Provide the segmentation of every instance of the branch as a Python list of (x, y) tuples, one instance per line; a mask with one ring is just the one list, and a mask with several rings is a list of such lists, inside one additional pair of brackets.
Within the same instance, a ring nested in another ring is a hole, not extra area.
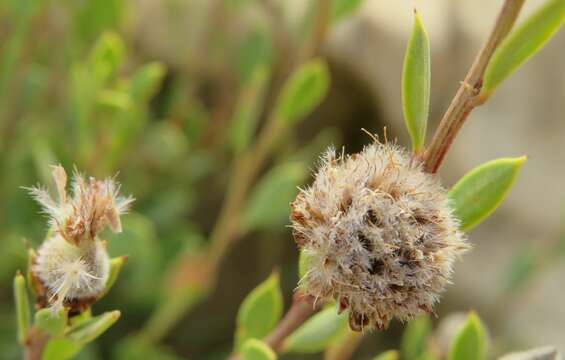
[(488, 39), (478, 54), (440, 123), (424, 156), (424, 170), (430, 173), (436, 173), (440, 166), (454, 139), (472, 110), (483, 103), (487, 100), (487, 95), (480, 95), (484, 73), (487, 66), (495, 50), (510, 31), (516, 20), (525, 1), (526, 0), (506, 0), (499, 14), (493, 29)]

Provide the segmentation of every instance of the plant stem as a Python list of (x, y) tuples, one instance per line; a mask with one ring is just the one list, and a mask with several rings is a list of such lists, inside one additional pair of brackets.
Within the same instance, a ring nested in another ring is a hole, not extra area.
[(482, 83), (485, 70), (495, 50), (510, 31), (518, 16), (525, 0), (506, 0), (498, 16), (495, 24), (486, 42), (478, 54), (441, 121), (424, 156), (424, 170), (430, 173), (436, 173), (440, 166), (454, 139), (472, 110), (487, 100), (488, 95), (481, 93)]

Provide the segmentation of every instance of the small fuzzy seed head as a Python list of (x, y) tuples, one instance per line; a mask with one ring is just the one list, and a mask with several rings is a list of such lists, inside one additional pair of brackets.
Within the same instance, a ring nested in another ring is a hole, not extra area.
[(109, 259), (105, 243), (97, 235), (108, 226), (113, 232), (122, 232), (120, 217), (126, 211), (134, 198), (118, 196), (119, 186), (112, 177), (100, 181), (91, 177), (87, 180), (75, 170), (73, 177), (71, 195), (66, 192), (67, 174), (61, 166), (54, 166), (52, 172), (58, 195), (57, 201), (51, 197), (46, 189), (39, 187), (27, 189), (40, 205), (48, 216), (52, 232), (39, 248), (32, 265), (32, 274), (41, 286), (38, 300), (41, 306), (51, 306), (55, 311), (65, 306), (77, 311), (94, 302), (104, 289), (109, 276)]
[(431, 313), (434, 305), (450, 280), (454, 260), (468, 248), (464, 234), (458, 230), (458, 223), (451, 211), (446, 193), (435, 176), (422, 171), (421, 166), (404, 151), (394, 145), (375, 143), (366, 147), (360, 153), (337, 158), (334, 150), (329, 150), (323, 158), (312, 185), (301, 191), (290, 207), (294, 241), (309, 259), (309, 269), (301, 280), (300, 285), (303, 291), (314, 298), (327, 301), (333, 298), (337, 303), (339, 312), (348, 310), (351, 330), (360, 331), (366, 328), (385, 329), (394, 316), (404, 322), (423, 312)]

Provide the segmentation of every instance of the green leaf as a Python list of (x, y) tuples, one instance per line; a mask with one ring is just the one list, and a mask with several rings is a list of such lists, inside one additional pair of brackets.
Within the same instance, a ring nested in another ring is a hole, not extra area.
[(373, 358), (373, 360), (398, 360), (399, 358), (399, 352), (395, 350), (390, 350), (382, 353)]
[(83, 347), (83, 345), (75, 342), (67, 338), (51, 338), (48, 342), (43, 352), (41, 359), (44, 360), (65, 360), (73, 358)]
[(338, 315), (334, 305), (330, 305), (309, 319), (286, 339), (283, 346), (284, 352), (301, 353), (315, 353), (323, 351), (327, 345), (335, 339), (341, 332), (346, 330), (348, 325), (348, 311)]
[(251, 195), (243, 217), (243, 228), (248, 231), (256, 228), (267, 229), (282, 224), (287, 221), (289, 204), (296, 196), (298, 191), (297, 186), (301, 184), (305, 179), (307, 174), (304, 164), (295, 162), (280, 165), (270, 170), (260, 181)]
[(258, 66), (253, 73), (249, 82), (245, 85), (241, 91), (228, 132), (228, 142), (235, 153), (239, 153), (246, 149), (250, 143), (258, 122), (268, 77), (268, 69), (264, 66)]
[(311, 112), (315, 107), (319, 105), (328, 92), (330, 83), (330, 74), (326, 63), (319, 59), (313, 59), (304, 64), (295, 71), (286, 82), (277, 101), (275, 109), (275, 114), (280, 121), (289, 124), (295, 123)]
[(274, 272), (270, 277), (252, 291), (244, 300), (239, 310), (237, 318), (236, 343), (241, 345), (244, 340), (251, 338), (264, 338), (274, 328), (282, 316), (283, 306), (283, 300), (278, 273)]
[(266, 70), (269, 66), (271, 54), (271, 45), (269, 41), (269, 31), (261, 27), (259, 27), (252, 31), (244, 38), (235, 55), (235, 66), (241, 82), (245, 85), (250, 81), (253, 81), (254, 74), (258, 69), (262, 68)]
[(426, 352), (426, 342), (431, 330), (432, 326), (430, 318), (426, 315), (422, 315), (409, 322), (403, 334), (401, 346), (402, 359), (416, 359), (421, 357)]
[(28, 295), (24, 276), (19, 272), (15, 276), (13, 282), (13, 287), (16, 309), (17, 325), (18, 335), (18, 339), (21, 344), (24, 344), (26, 340), (30, 325), (30, 320), (31, 320), (29, 299)]
[(331, 14), (332, 22), (336, 22), (345, 18), (351, 14), (358, 9), (363, 2), (363, 0), (331, 0)]
[(34, 316), (35, 320), (34, 324), (40, 329), (47, 334), (51, 336), (60, 336), (64, 333), (68, 318), (67, 317), (67, 310), (63, 308), (59, 312), (55, 313), (52, 309), (45, 308), (36, 312)]
[(120, 272), (123, 266), (128, 260), (128, 256), (120, 256), (110, 260), (110, 270), (107, 282), (103, 292), (99, 297), (100, 298), (106, 295), (115, 283)]
[(430, 99), (430, 80), (431, 76), (430, 53), (429, 39), (425, 29), (417, 12), (415, 11), (414, 27), (406, 49), (402, 74), (402, 101), (405, 123), (412, 140), (412, 147), (414, 152), (420, 152), (425, 141)]
[(471, 312), (462, 328), (456, 336), (453, 342), (448, 356), (448, 360), (481, 360), (485, 359), (485, 331), (478, 316), (473, 312)]
[(90, 67), (95, 77), (101, 84), (110, 78), (116, 75), (123, 61), (125, 53), (125, 47), (120, 36), (113, 32), (104, 32), (101, 36), (92, 50), (90, 56)]
[(164, 77), (166, 70), (163, 64), (157, 62), (153, 62), (144, 65), (135, 73), (131, 81), (130, 89), (133, 100), (139, 104), (143, 104), (149, 100), (158, 90)]
[(245, 341), (241, 348), (241, 358), (244, 360), (275, 360), (277, 357), (275, 353), (268, 345), (261, 341), (253, 338), (252, 338)]
[(305, 276), (312, 265), (313, 257), (313, 256), (304, 250), (300, 250), (299, 255), (298, 271), (299, 279), (301, 279)]
[(501, 203), (509, 191), (517, 176), (519, 171), (527, 158), (525, 156), (516, 158), (502, 158), (485, 163), (475, 168), (458, 181), (449, 192), (449, 197), (451, 200), (455, 215), (460, 221), (460, 226), (461, 230), (466, 231), (477, 225), (491, 214)]
[(562, 0), (550, 0), (543, 6), (530, 16), (518, 29), (513, 32), (502, 42), (493, 55), (485, 71), (482, 92), (489, 94), (509, 76), (530, 58), (536, 54), (551, 38), (559, 29), (565, 21), (565, 2)]
[(71, 327), (65, 337), (76, 343), (84, 345), (92, 341), (101, 335), (119, 319), (120, 315), (120, 311), (116, 310), (115, 311), (107, 312), (101, 315), (92, 318), (75, 326)]

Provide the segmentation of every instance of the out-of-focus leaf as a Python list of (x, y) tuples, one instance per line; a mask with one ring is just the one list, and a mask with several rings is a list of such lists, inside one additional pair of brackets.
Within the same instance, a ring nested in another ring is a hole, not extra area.
[(431, 73), (429, 40), (425, 29), (417, 12), (414, 12), (414, 24), (412, 34), (408, 43), (405, 55), (402, 76), (402, 100), (405, 123), (412, 140), (412, 147), (414, 152), (420, 152), (425, 141), (430, 99), (430, 83)]
[(540, 254), (536, 251), (537, 249), (530, 245), (518, 249), (518, 252), (513, 257), (508, 270), (504, 284), (507, 291), (516, 290), (527, 282), (543, 264), (540, 258)]
[(373, 358), (373, 360), (398, 360), (399, 358), (399, 352), (395, 350), (390, 350), (382, 353)]
[(257, 124), (263, 101), (263, 97), (268, 78), (268, 71), (266, 67), (262, 66), (258, 66), (253, 73), (249, 82), (242, 88), (227, 135), (228, 141), (234, 152), (239, 153), (245, 149), (249, 145)]
[(271, 228), (277, 225), (285, 222), (288, 217), (288, 210), (289, 204), (295, 197), (298, 191), (297, 186), (301, 184), (305, 179), (307, 174), (303, 163), (285, 163), (274, 168), (262, 178), (251, 195), (242, 220), (244, 228), (248, 230), (259, 228)]
[(565, 21), (565, 2), (562, 0), (550, 0), (528, 18), (518, 29), (513, 32), (502, 42), (493, 55), (485, 71), (482, 91), (489, 94), (509, 76), (530, 58), (543, 48), (543, 47), (559, 29)]
[(135, 102), (139, 104), (143, 104), (148, 101), (150, 97), (154, 95), (159, 88), (166, 72), (165, 66), (157, 62), (154, 62), (143, 65), (140, 69), (136, 71), (131, 80), (130, 89), (130, 93)]
[(107, 312), (101, 315), (94, 317), (88, 321), (79, 324), (70, 328), (65, 337), (72, 341), (83, 345), (92, 341), (101, 335), (119, 319), (120, 315), (120, 311), (114, 310), (116, 311)]
[(181, 358), (177, 356), (166, 348), (159, 346), (146, 343), (134, 337), (127, 337), (121, 339), (113, 350), (114, 359), (148, 359), (171, 360), (180, 360)]
[(289, 336), (285, 341), (283, 345), (284, 352), (299, 353), (315, 353), (320, 352), (343, 331), (348, 327), (348, 312), (345, 312), (340, 315), (337, 314), (334, 304), (329, 306), (313, 316)]
[(13, 287), (16, 309), (18, 339), (21, 344), (24, 344), (28, 333), (31, 319), (29, 299), (25, 282), (25, 278), (22, 274), (18, 272), (15, 276), (13, 282)]
[(242, 346), (240, 351), (242, 360), (275, 360), (277, 357), (275, 353), (268, 345), (261, 341), (253, 338), (252, 338), (245, 341)]
[(295, 71), (286, 82), (277, 101), (275, 108), (275, 114), (279, 120), (288, 124), (292, 124), (303, 118), (317, 106), (318, 106), (328, 92), (330, 83), (330, 74), (328, 69), (326, 63), (319, 59), (313, 59), (304, 64)]
[(124, 59), (125, 51), (125, 47), (122, 40), (118, 34), (109, 31), (102, 34), (96, 44), (91, 51), (89, 59), (91, 70), (99, 83), (102, 84), (112, 77), (115, 76)]
[(520, 352), (515, 352), (507, 354), (499, 358), (499, 360), (557, 360), (561, 359), (561, 355), (555, 348), (551, 346), (542, 347)]
[(128, 93), (121, 91), (112, 90), (104, 89), (99, 92), (97, 98), (98, 104), (119, 110), (125, 111), (129, 110), (133, 106), (131, 97)]
[(72, 359), (84, 346), (67, 338), (53, 338), (49, 340), (43, 352), (42, 356), (42, 360), (63, 360)]
[(240, 307), (237, 318), (236, 340), (236, 344), (241, 345), (246, 339), (253, 338), (263, 338), (272, 330), (281, 318), (283, 309), (283, 300), (278, 273), (274, 272), (270, 277), (248, 294)]
[(481, 360), (485, 359), (485, 352), (486, 348), (485, 339), (485, 331), (479, 317), (473, 312), (471, 312), (468, 317), (466, 322), (458, 333), (453, 342), (449, 351), (448, 360)]
[(258, 28), (257, 30), (253, 31), (245, 37), (236, 54), (236, 64), (241, 83), (246, 84), (253, 79), (257, 70), (262, 68), (266, 70), (270, 62), (271, 50), (269, 40), (269, 35), (266, 29)]
[(457, 182), (450, 191), (449, 194), (456, 217), (460, 220), (460, 229), (466, 231), (475, 226), (490, 215), (501, 203), (509, 191), (517, 176), (519, 171), (527, 158), (524, 156), (516, 158), (503, 158), (491, 161), (476, 167)]
[(112, 287), (116, 281), (121, 270), (123, 266), (126, 262), (128, 258), (127, 256), (120, 256), (110, 260), (110, 271), (106, 285), (104, 290), (99, 297), (100, 298), (107, 294)]
[(40, 329), (47, 334), (54, 337), (63, 335), (65, 328), (67, 324), (67, 309), (62, 309), (56, 313), (51, 309), (45, 308), (36, 312), (34, 316), (35, 320), (34, 325)]
[(400, 350), (403, 359), (418, 359), (426, 352), (426, 342), (431, 330), (432, 326), (430, 318), (425, 315), (421, 315), (410, 322), (404, 331)]
[(332, 7), (331, 12), (332, 21), (335, 22), (340, 20), (348, 16), (358, 9), (363, 2), (363, 0), (332, 0), (331, 3)]

